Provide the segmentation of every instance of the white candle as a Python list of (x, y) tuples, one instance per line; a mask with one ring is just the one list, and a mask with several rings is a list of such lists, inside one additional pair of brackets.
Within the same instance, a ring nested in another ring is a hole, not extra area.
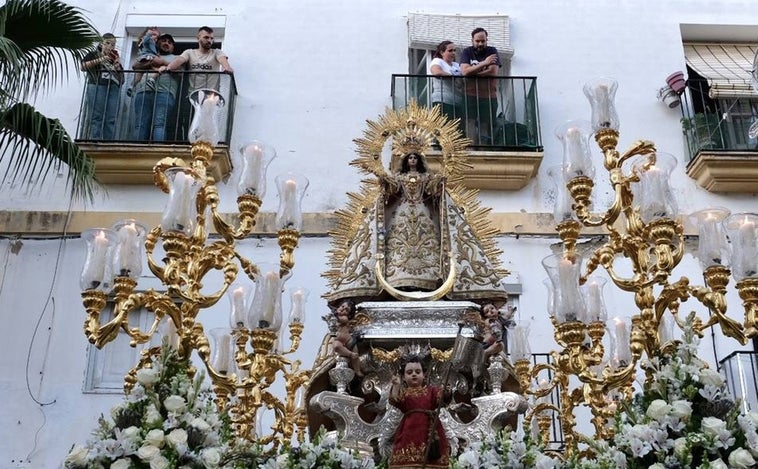
[(295, 220), (298, 211), (297, 200), (297, 182), (291, 179), (284, 182), (283, 200), (282, 223), (284, 227), (290, 227), (295, 224)]
[(269, 271), (263, 277), (261, 286), (263, 293), (263, 300), (261, 306), (261, 323), (259, 327), (266, 328), (273, 325), (276, 306), (278, 297), (280, 293), (279, 276), (277, 272)]
[(139, 269), (137, 265), (140, 261), (140, 245), (138, 231), (132, 222), (121, 227), (118, 232), (119, 239), (118, 252), (118, 264), (116, 268), (117, 275), (124, 276), (131, 276), (138, 273)]
[(756, 228), (755, 223), (746, 216), (739, 228), (741, 255), (739, 256), (740, 264), (739, 268), (744, 277), (754, 277), (758, 271), (758, 246), (756, 246)]
[(214, 145), (216, 144), (216, 131), (215, 116), (219, 99), (218, 95), (214, 93), (210, 93), (204, 100), (201, 105), (197, 133), (198, 140), (206, 141)]
[(232, 342), (230, 334), (225, 333), (220, 336), (216, 345), (217, 349), (214, 355), (215, 358), (212, 365), (215, 370), (222, 374), (226, 374), (228, 373), (231, 361), (231, 346)]
[(654, 165), (647, 170), (644, 177), (647, 187), (645, 198), (646, 205), (645, 209), (648, 219), (670, 216), (666, 207), (667, 197), (667, 182), (664, 174), (658, 167)]
[(531, 359), (531, 352), (528, 340), (529, 332), (528, 328), (518, 324), (513, 330), (513, 338), (511, 345), (512, 349), (511, 351), (512, 361), (525, 360)]
[(305, 296), (302, 290), (296, 290), (292, 295), (292, 308), (290, 314), (290, 323), (301, 323), (304, 316), (304, 312)]
[(232, 297), (231, 326), (236, 329), (244, 327), (244, 320), (246, 312), (244, 305), (244, 296), (245, 292), (243, 287), (239, 287), (233, 290), (231, 297)]
[(245, 148), (245, 164), (242, 175), (240, 179), (240, 183), (239, 190), (241, 194), (257, 195), (260, 189), (260, 182), (262, 175), (263, 150), (260, 146), (253, 144)]
[(587, 284), (587, 319), (591, 322), (601, 321), (603, 318), (601, 317), (602, 313), (602, 303), (600, 283), (593, 279)]
[(699, 248), (701, 260), (708, 266), (722, 263), (721, 243), (721, 237), (717, 225), (717, 220), (712, 213), (708, 213), (701, 223), (699, 229)]
[(631, 362), (631, 356), (629, 334), (626, 323), (619, 318), (615, 318), (616, 346), (616, 354), (619, 366), (623, 367), (627, 365)]
[(565, 321), (571, 321), (582, 320), (579, 316), (583, 313), (577, 301), (579, 297), (578, 284), (578, 279), (575, 278), (574, 271), (574, 264), (568, 259), (563, 259), (558, 263), (559, 291), (557, 294), (558, 301), (557, 306), (558, 310), (557, 317), (563, 317)]
[(92, 252), (88, 261), (82, 274), (83, 286), (89, 289), (93, 289), (99, 287), (104, 280), (106, 262), (106, 258), (109, 246), (109, 242), (104, 231), (100, 230), (92, 241)]
[(587, 160), (583, 143), (581, 130), (573, 126), (566, 131), (566, 149), (568, 162), (570, 166), (569, 169), (571, 177), (587, 175)]
[(599, 127), (608, 128), (611, 126), (611, 111), (610, 88), (605, 84), (599, 84), (595, 89), (595, 99), (597, 104), (598, 118), (598, 123)]
[(168, 344), (172, 349), (176, 350), (178, 349), (179, 341), (178, 331), (174, 322), (171, 318), (167, 316), (164, 331), (164, 336), (167, 340)]

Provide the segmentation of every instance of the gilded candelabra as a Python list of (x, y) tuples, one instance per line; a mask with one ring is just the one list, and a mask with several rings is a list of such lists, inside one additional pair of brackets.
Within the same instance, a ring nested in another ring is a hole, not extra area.
[[(692, 286), (686, 277), (672, 279), (672, 271), (681, 261), (685, 252), (684, 229), (668, 185), (668, 178), (676, 162), (673, 156), (659, 152), (651, 141), (637, 141), (622, 154), (617, 150), (619, 121), (613, 102), (617, 85), (613, 80), (601, 79), (585, 86), (584, 91), (592, 105), (592, 122), (570, 121), (556, 131), (564, 150), (564, 164), (550, 175), (571, 195), (557, 201), (555, 214), (563, 251), (545, 259), (543, 263), (550, 277), (550, 312), (560, 350), (552, 352), (552, 364), (533, 365), (517, 328), (513, 359), (522, 389), (533, 397), (535, 404), (526, 418), (537, 418), (539, 431), (546, 441), (549, 434), (549, 412), (557, 412), (566, 438), (568, 454), (572, 453), (586, 436), (578, 434), (575, 411), (581, 404), (590, 408), (596, 440), (613, 437), (612, 419), (618, 401), (630, 399), (641, 357), (654, 358), (673, 344), (672, 326), (684, 323), (679, 314), (679, 304), (693, 297), (709, 310), (709, 320), (696, 320), (697, 333), (718, 324), (725, 335), (743, 343), (757, 334), (756, 310), (758, 306), (758, 249), (756, 227), (758, 216), (751, 214), (730, 215), (725, 209), (707, 209), (692, 215), (700, 235), (697, 255), (704, 270), (705, 286)], [(617, 288), (633, 294), (637, 312), (631, 318), (630, 329), (623, 319), (616, 318), (614, 327), (608, 327), (602, 292), (605, 279), (597, 275), (603, 271)], [(592, 132), (603, 155), (603, 163), (613, 191), (613, 201), (603, 213), (592, 213), (592, 197), (595, 181), (589, 143)], [(576, 244), (584, 227), (605, 227), (607, 239), (593, 250), (584, 264)], [(727, 316), (725, 294), (730, 275), (737, 280), (736, 286), (745, 309), (744, 324)], [(546, 397), (555, 391), (559, 396), (559, 405), (551, 404)], [(729, 232), (730, 246), (726, 241), (724, 230)], [(731, 267), (725, 266), (731, 252)]]
[[(149, 232), (135, 220), (120, 221), (111, 229), (91, 229), (82, 234), (89, 246), (81, 281), (83, 301), (87, 314), (83, 332), (98, 348), (115, 339), (120, 330), (130, 337), (132, 346), (150, 342), (153, 336), (161, 335), (187, 361), (196, 350), (213, 385), (219, 409), (228, 411), (238, 436), (264, 444), (289, 441), (296, 431), (298, 439), (303, 440), (306, 423), (302, 394), (310, 373), (300, 369), (300, 362), (286, 359), (300, 347), (307, 290), (293, 289), (287, 335), (276, 336), (282, 325), (282, 290), (294, 266), (294, 250), (298, 244), (302, 220), (300, 202), (308, 183), (306, 178), (290, 173), (276, 178), (280, 201), (277, 218), (280, 259), (277, 264), (255, 263), (238, 252), (236, 242), (251, 234), (265, 192), (266, 168), (275, 156), (273, 149), (256, 141), (241, 149), (243, 166), (238, 185), (238, 217), (230, 222), (219, 211), (219, 193), (215, 182), (208, 171), (217, 137), (216, 112), (225, 103), (219, 94), (210, 90), (197, 90), (191, 98), (195, 112), (189, 136), (192, 143), (190, 165), (179, 159), (162, 160), (154, 168), (156, 185), (170, 196), (160, 224)], [(225, 295), (231, 300), (231, 329), (213, 329), (207, 332), (198, 318), (200, 312), (215, 305)], [(143, 240), (149, 269), (164, 285), (163, 291), (137, 291), (137, 280), (141, 272)], [(130, 325), (129, 317), (143, 308), (155, 314), (152, 324), (146, 332)], [(158, 352), (158, 347), (145, 349), (141, 363), (127, 375), (125, 388), (128, 392), (134, 384), (137, 368), (149, 365), (149, 356)], [(263, 407), (273, 411), (275, 420), (270, 433), (255, 427)], [(268, 390), (280, 374), (284, 380), (285, 394), (283, 400)], [(210, 215), (219, 239), (210, 239), (206, 229), (206, 212)], [(101, 314), (110, 298), (113, 303), (113, 318), (101, 322)], [(205, 281), (214, 274), (223, 278), (217, 289), (210, 291)], [(240, 270), (256, 284), (254, 295), (252, 285), (237, 281)]]

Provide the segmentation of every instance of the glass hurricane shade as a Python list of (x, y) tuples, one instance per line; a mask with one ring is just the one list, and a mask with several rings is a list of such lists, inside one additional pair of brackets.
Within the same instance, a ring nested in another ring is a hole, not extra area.
[(135, 280), (142, 274), (142, 248), (147, 230), (146, 226), (134, 219), (124, 219), (118, 221), (112, 226), (112, 230), (117, 234), (118, 240), (113, 252), (113, 257), (112, 262), (114, 275), (117, 276), (127, 277)]
[(269, 165), (277, 155), (274, 148), (264, 143), (257, 141), (253, 141), (240, 148), (242, 164), (242, 168), (237, 186), (238, 195), (254, 195), (262, 200), (266, 191), (266, 173)]
[(596, 131), (604, 129), (618, 130), (620, 124), (614, 101), (618, 85), (614, 79), (602, 77), (592, 81), (584, 85), (583, 90), (585, 95), (590, 103), (592, 114), (591, 121), (592, 129)]
[(276, 225), (279, 230), (286, 229), (292, 229), (300, 231), (302, 227), (302, 221), (301, 202), (309, 183), (308, 179), (304, 176), (296, 173), (289, 172), (280, 175), (275, 178), (280, 201), (276, 217)]
[(167, 169), (165, 173), (169, 187), (169, 196), (166, 206), (162, 215), (161, 228), (164, 232), (180, 232), (187, 236), (192, 235), (197, 223), (197, 205), (196, 201), (197, 195), (202, 186), (189, 169), (176, 167)]
[(543, 259), (542, 263), (549, 276), (552, 286), (556, 321), (560, 323), (575, 321), (586, 322), (586, 308), (583, 296), (580, 289), (579, 282), (581, 263), (581, 256), (575, 255), (571, 258), (558, 254), (554, 254)]
[(729, 260), (729, 249), (723, 224), (724, 220), (731, 214), (728, 209), (720, 207), (711, 207), (693, 213), (689, 215), (690, 222), (698, 229), (698, 246), (695, 255), (698, 259), (703, 269), (716, 265), (727, 265)]
[(218, 110), (222, 108), (225, 104), (225, 100), (217, 91), (210, 89), (198, 89), (191, 93), (189, 97), (190, 102), (194, 110), (194, 114), (190, 126), (188, 133), (188, 139), (192, 144), (203, 141), (213, 146), (217, 144), (219, 140), (218, 121)]
[(589, 121), (581, 120), (571, 120), (557, 127), (555, 131), (556, 137), (561, 141), (563, 150), (563, 160), (564, 176), (566, 183), (576, 177), (583, 176), (593, 178), (595, 172), (590, 151), (589, 141), (592, 131)]
[(758, 234), (755, 229), (758, 225), (758, 215), (751, 213), (737, 213), (727, 217), (724, 222), (724, 227), (729, 238), (731, 247), (731, 267), (732, 275), (737, 282), (748, 278), (758, 278)]
[(669, 153), (657, 152), (655, 156), (655, 163), (650, 165), (650, 157), (646, 156), (633, 164), (631, 168), (639, 174), (639, 182), (635, 186), (634, 194), (636, 203), (640, 209), (640, 214), (644, 222), (648, 223), (657, 218), (676, 218), (678, 211), (677, 206), (670, 187), (669, 182), (673, 170), (678, 162), (675, 157)]
[(266, 329), (274, 331), (278, 331), (281, 326), (282, 320), (282, 307), (281, 302), (283, 281), (279, 275), (280, 264), (268, 263), (258, 263), (259, 272), (254, 279), (255, 283), (255, 292), (248, 312), (247, 326), (251, 329)]
[(572, 208), (572, 201), (569, 193), (566, 187), (565, 172), (563, 165), (556, 165), (549, 168), (547, 173), (555, 188), (555, 197), (553, 207), (553, 216), (556, 223), (560, 223), (566, 221), (574, 219), (574, 212)]
[(104, 228), (95, 228), (82, 231), (81, 238), (86, 242), (86, 255), (80, 278), (80, 286), (82, 290), (98, 290), (108, 292), (112, 286), (112, 282), (113, 274), (111, 261), (113, 249), (118, 243), (118, 237), (117, 233), (110, 229)]

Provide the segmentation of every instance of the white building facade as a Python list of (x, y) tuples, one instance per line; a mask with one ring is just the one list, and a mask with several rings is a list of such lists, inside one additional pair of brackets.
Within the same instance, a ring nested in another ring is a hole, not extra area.
[[(544, 152), (536, 173), (519, 189), (500, 190), (495, 182), (479, 194), (483, 205), (491, 207), (504, 266), (513, 273), (506, 281), (518, 297), (517, 321), (531, 323), (531, 352), (544, 354), (555, 347), (542, 284), (546, 274), (539, 261), (559, 248), (552, 215), (556, 191), (546, 172), (562, 162), (562, 149), (552, 130), (569, 119), (589, 119), (590, 109), (581, 87), (597, 76), (615, 77), (619, 84), (616, 103), (621, 122), (620, 150), (639, 139), (651, 140), (679, 160), (670, 181), (682, 216), (709, 206), (723, 206), (734, 212), (758, 212), (758, 199), (748, 190), (721, 192), (704, 188), (685, 171), (690, 159), (682, 131), (680, 107), (669, 108), (655, 97), (672, 72), (687, 70), (686, 45), (698, 43), (758, 46), (758, 2), (736, 0), (535, 2), (437, 1), (343, 2), (327, 1), (250, 2), (238, 0), (217, 3), (128, 0), (113, 2), (76, 1), (101, 33), (114, 32), (123, 57), (134, 57), (134, 39), (145, 26), (157, 25), (180, 41), (192, 43), (197, 26), (212, 25), (233, 68), (237, 90), (230, 146), (232, 150), (255, 138), (276, 147), (278, 155), (269, 168), (269, 184), (277, 173), (296, 169), (311, 180), (303, 205), (307, 221), (290, 284), (309, 288), (308, 317), (299, 356), (309, 367), (328, 328), (320, 317), (330, 312), (323, 298), (328, 286), (320, 274), (327, 270), (331, 213), (347, 204), (347, 192), (357, 190), (362, 176), (348, 164), (355, 156), (353, 139), (361, 136), (367, 119), (376, 119), (391, 103), (392, 74), (417, 73), (420, 57), (409, 37), (409, 14), (481, 16), (483, 21), (507, 15), (509, 30), (489, 30), (493, 42), (507, 34), (513, 53), (506, 68), (509, 75), (535, 77), (539, 98), (539, 124)], [(0, 467), (57, 468), (74, 443), (86, 441), (99, 416), (120, 400), (121, 375), (108, 372), (134, 362), (122, 342), (122, 353), (94, 357), (82, 329), (85, 316), (80, 297), (79, 276), (86, 249), (79, 233), (90, 226), (109, 226), (119, 218), (137, 218), (149, 226), (157, 224), (167, 196), (151, 184), (106, 183), (92, 204), (70, 201), (61, 178), (50, 178), (39, 190), (3, 183), (0, 199), (0, 311), (3, 351), (0, 361)], [(77, 130), (84, 78), (73, 78), (36, 104), (44, 114), (60, 119), (73, 135)], [(736, 350), (753, 350), (753, 342), (741, 346), (718, 331), (701, 342), (701, 357), (714, 364)], [(255, 261), (276, 261), (280, 252), (275, 239), (262, 228), (259, 234), (240, 243), (240, 249)], [(605, 297), (610, 317), (628, 318), (636, 313), (632, 296), (608, 285)], [(688, 276), (693, 283), (702, 283), (702, 270), (692, 254), (693, 243), (674, 276)], [(613, 194), (597, 158), (596, 207), (607, 206)], [(219, 184), (223, 213), (236, 211), (234, 174), (228, 182)], [(200, 317), (207, 327), (226, 325), (227, 304), (223, 301)], [(742, 303), (732, 288), (727, 296), (731, 317), (743, 322)], [(261, 207), (264, 213), (276, 212), (277, 196), (272, 188)], [(159, 288), (159, 282), (145, 269), (139, 288)], [(704, 307), (687, 303), (681, 311), (696, 310), (707, 317)], [(687, 222), (686, 234), (697, 235), (697, 229)], [(581, 239), (596, 242), (599, 231)], [(748, 141), (742, 156), (751, 154)], [(745, 171), (735, 162), (734, 173)]]

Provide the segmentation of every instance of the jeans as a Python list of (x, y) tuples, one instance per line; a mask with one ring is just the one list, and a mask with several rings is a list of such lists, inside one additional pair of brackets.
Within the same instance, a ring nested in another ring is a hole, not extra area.
[(165, 141), (167, 136), (167, 126), (175, 101), (174, 95), (168, 92), (162, 91), (158, 92), (154, 91), (140, 91), (135, 96), (133, 106), (135, 119), (133, 139), (140, 141)]
[(87, 84), (86, 95), (86, 105), (88, 120), (88, 134), (86, 138), (96, 140), (114, 140), (116, 132), (116, 117), (118, 112), (120, 97), (119, 93), (120, 85), (114, 82), (109, 82), (109, 84)]

